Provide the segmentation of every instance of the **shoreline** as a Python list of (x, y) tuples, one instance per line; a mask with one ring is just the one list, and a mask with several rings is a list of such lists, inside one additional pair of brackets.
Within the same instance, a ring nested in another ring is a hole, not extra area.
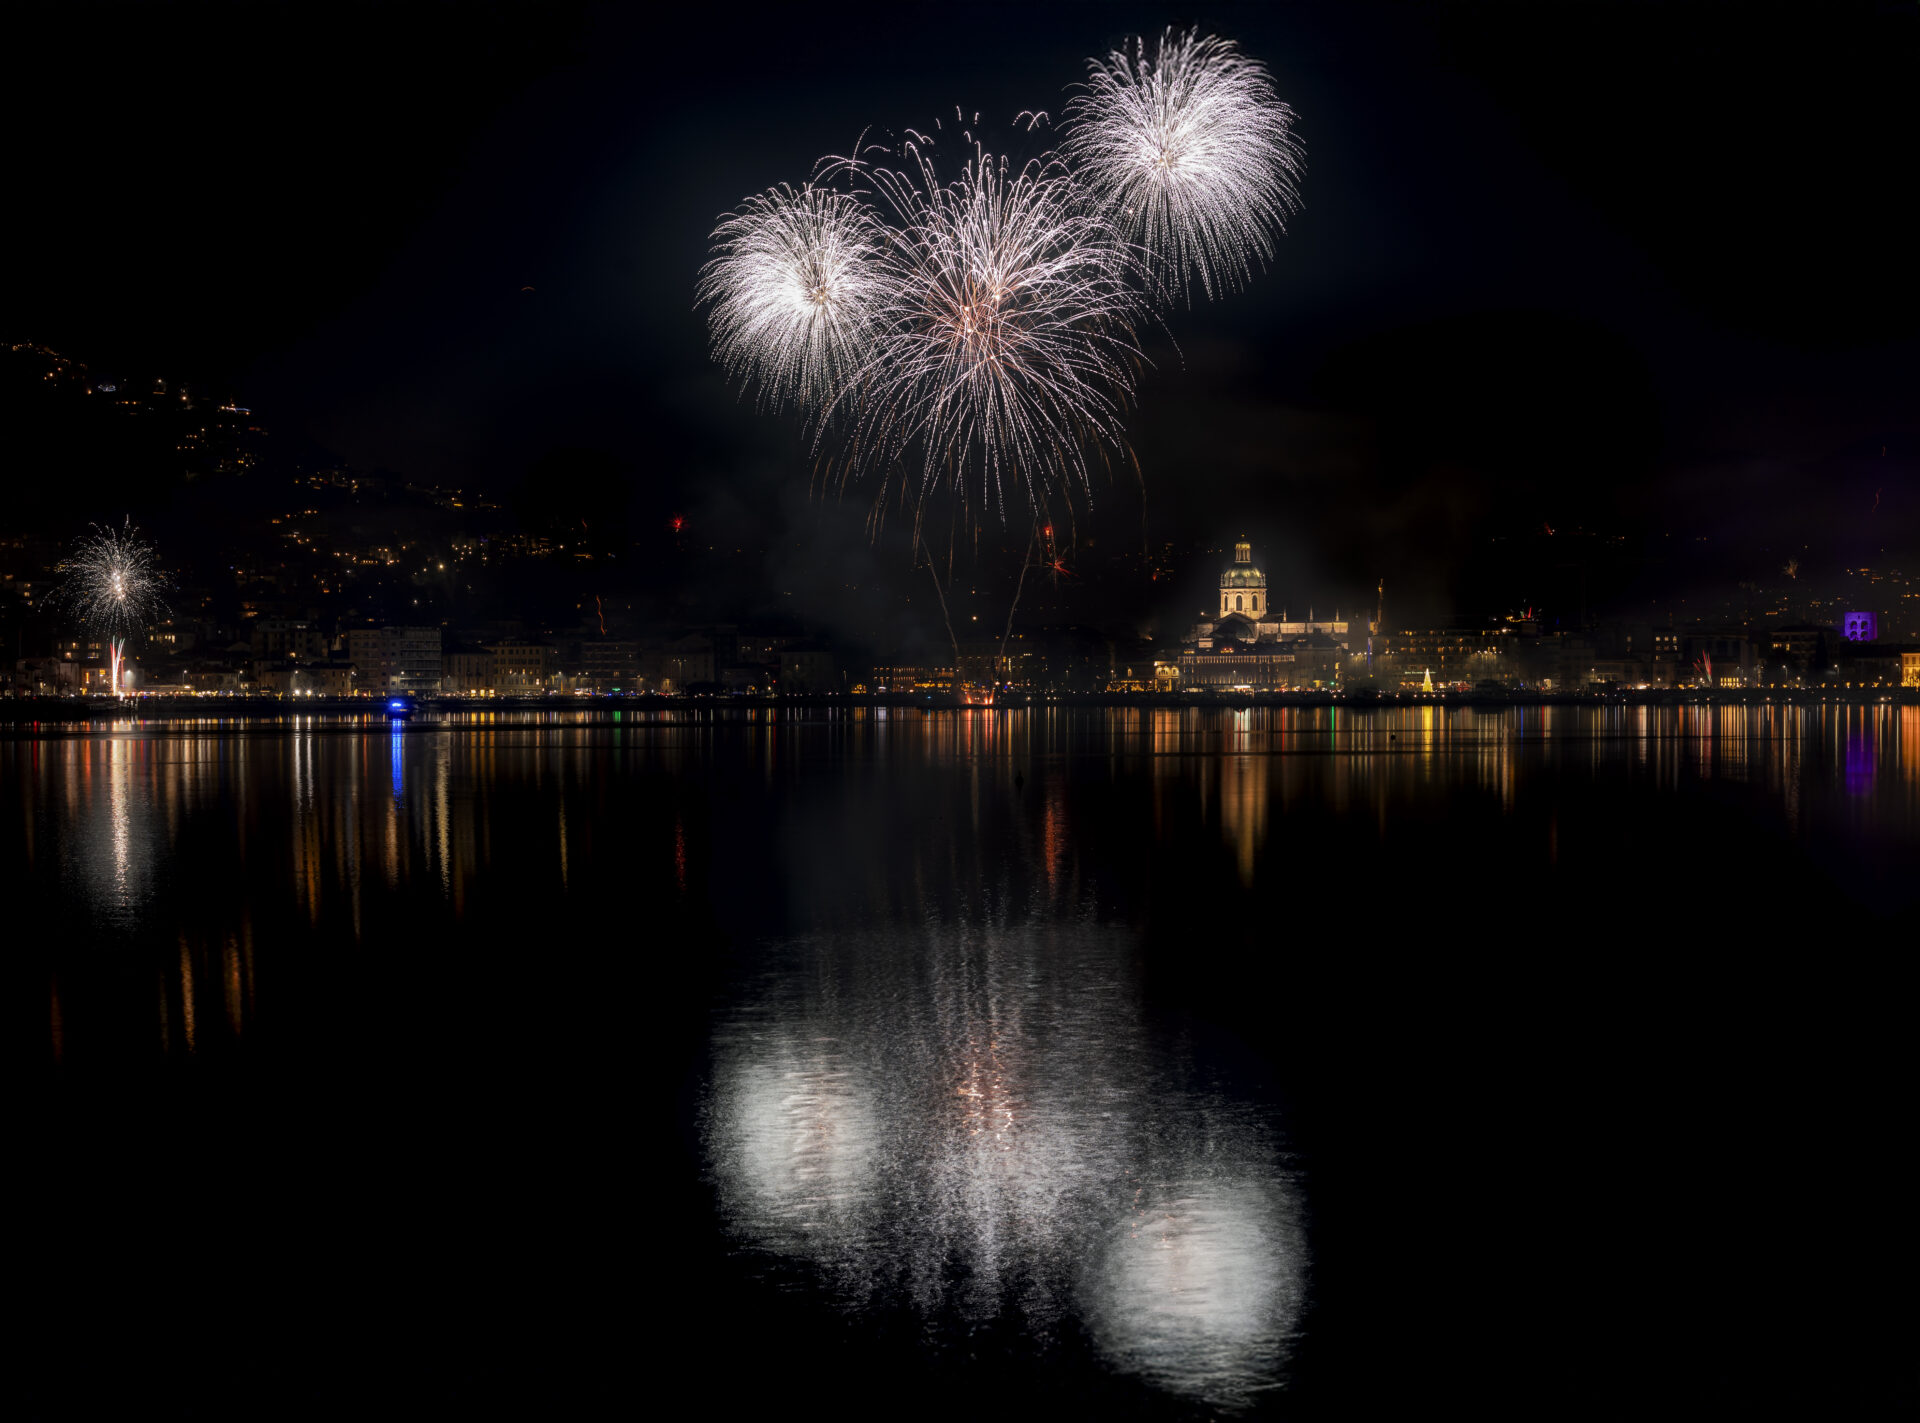
[[(1072, 709), (1167, 709), (1334, 708), (1352, 711), (1430, 707), (1492, 710), (1512, 708), (1819, 706), (1823, 704), (1920, 706), (1920, 687), (1869, 687), (1830, 689), (1668, 689), (1598, 693), (1367, 693), (1283, 692), (1240, 694), (1067, 693), (982, 704), (926, 695), (881, 695), (532, 697), (498, 699), (428, 698), (417, 701), (419, 711), (437, 719), (452, 714), (585, 712), (607, 717), (628, 713), (709, 716), (743, 711), (887, 709), (978, 713)], [(389, 721), (381, 699), (364, 697), (292, 701), (267, 697), (133, 698), (117, 703), (105, 698), (0, 698), (0, 727), (101, 722), (289, 721), (318, 717)]]

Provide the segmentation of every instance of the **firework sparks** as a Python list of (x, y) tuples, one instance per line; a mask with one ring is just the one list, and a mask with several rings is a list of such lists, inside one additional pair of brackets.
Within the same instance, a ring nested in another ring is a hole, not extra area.
[(840, 167), (863, 176), (899, 225), (884, 253), (877, 341), (839, 400), (853, 428), (844, 466), (849, 475), (868, 465), (889, 468), (914, 452), (921, 498), (945, 484), (969, 506), (991, 504), (1004, 519), (1009, 487), (1037, 514), (1061, 485), (1087, 486), (1087, 451), (1125, 449), (1120, 414), (1133, 389), (1140, 357), (1135, 334), (1145, 308), (1134, 282), (1135, 255), (1103, 216), (1087, 212), (1065, 167), (1050, 155), (1018, 168), (976, 146), (954, 181), (939, 181), (929, 139), (915, 133), (903, 147), (900, 167), (872, 167), (847, 159)]
[(714, 255), (702, 272), (695, 304), (711, 304), (709, 319), (716, 357), (768, 407), (791, 401), (817, 411), (838, 392), (851, 372), (866, 358), (886, 286), (886, 270), (877, 260), (887, 238), (865, 205), (854, 197), (809, 185), (797, 190), (785, 184), (750, 198), (714, 230)]
[(66, 578), (61, 591), (61, 601), (93, 632), (122, 641), (139, 634), (168, 611), (160, 594), (166, 582), (154, 563), (154, 548), (142, 538), (129, 519), (121, 529), (96, 527), (93, 533), (82, 540), (65, 565)]
[(55, 598), (109, 646), (111, 684), (116, 692), (121, 688), (120, 666), (126, 643), (169, 612), (160, 594), (166, 581), (154, 563), (154, 551), (128, 519), (120, 530), (96, 527), (65, 563), (65, 579)]
[(1088, 187), (1105, 201), (1124, 234), (1150, 252), (1167, 289), (1185, 292), (1195, 276), (1209, 297), (1245, 284), (1253, 259), (1264, 265), (1274, 254), (1274, 238), (1299, 205), (1297, 181), (1303, 165), (1302, 149), (1291, 131), (1293, 111), (1277, 98), (1268, 72), (1227, 40), (1167, 30), (1149, 58), (1142, 39), (1089, 64), (1090, 78), (1067, 107), (1063, 151)]
[[(798, 405), (823, 469), (844, 482), (872, 470), (882, 478), (875, 512), (894, 480), (919, 517), (934, 493), (951, 490), (969, 519), (990, 505), (1004, 522), (1010, 501), (1044, 517), (1057, 493), (1090, 492), (1089, 460), (1128, 456), (1122, 418), (1144, 363), (1138, 336), (1157, 299), (1198, 279), (1209, 296), (1244, 283), (1296, 207), (1300, 151), (1266, 71), (1225, 40), (1167, 31), (1149, 58), (1143, 43), (1090, 64), (1091, 78), (1071, 106), (1067, 148), (1019, 166), (985, 151), (962, 110), (935, 130), (959, 137), (971, 155), (950, 181), (939, 176), (933, 138), (910, 131), (904, 144), (822, 161), (807, 186), (769, 188), (720, 221), (696, 297), (707, 306), (715, 356), (766, 406)], [(1046, 115), (1026, 111), (1014, 121), (1032, 133)]]

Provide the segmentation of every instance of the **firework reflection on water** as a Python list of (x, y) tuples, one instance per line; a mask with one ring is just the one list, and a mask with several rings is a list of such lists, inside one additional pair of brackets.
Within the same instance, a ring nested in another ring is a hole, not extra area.
[(784, 944), (755, 990), (715, 1026), (713, 1075), (704, 1112), (708, 1168), (730, 1231), (743, 1246), (765, 1252), (773, 1275), (798, 1274), (849, 1314), (905, 1308), (958, 1331), (1010, 1318), (1043, 1344), (1072, 1319), (1118, 1369), (1213, 1408), (1239, 1409), (1282, 1381), (1304, 1294), (1305, 1257), (1295, 1190), (1268, 1110), (1198, 1083), (1191, 1058), (1152, 1039), (1125, 966), (1132, 946), (1124, 934), (1094, 929), (1052, 932), (936, 929), (917, 942), (886, 935)]

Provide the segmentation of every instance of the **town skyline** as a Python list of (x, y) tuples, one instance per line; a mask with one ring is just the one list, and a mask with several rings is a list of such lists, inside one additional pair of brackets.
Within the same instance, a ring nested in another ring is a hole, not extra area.
[[(815, 693), (875, 684), (874, 666), (950, 667), (937, 609), (906, 563), (887, 569), (883, 540), (874, 539), (870, 591), (891, 616), (847, 628), (790, 589), (767, 597), (764, 547), (726, 546), (727, 530), (700, 530), (679, 513), (637, 529), (604, 462), (550, 463), (544, 496), (430, 484), (291, 455), (273, 438), (271, 412), (195, 391), (189, 383), (129, 378), (24, 342), (7, 351), (15, 427), (91, 462), (122, 458), (144, 474), (126, 497), (159, 509), (176, 493), (221, 510), (221, 541), (187, 539), (174, 545), (180, 594), (173, 628), (131, 653), (149, 684), (191, 686), (179, 654), (196, 649), (206, 688), (344, 693), (343, 670), (297, 678), (266, 664), (286, 660), (288, 628), (299, 625), (293, 660), (339, 663), (355, 628), (437, 626), (448, 658), (471, 657), (478, 645), (506, 645), (533, 676), (480, 677), (468, 662), (446, 690), (529, 694), (584, 680), (595, 687), (723, 686), (767, 688), (766, 662), (742, 661), (723, 639), (812, 648), (834, 662), (835, 675), (806, 683)], [(1646, 600), (1622, 591), (1621, 571), (1647, 559), (1618, 535), (1546, 528), (1507, 542), (1510, 584), (1524, 592), (1503, 606), (1411, 612), (1396, 581), (1388, 629), (1407, 646), (1454, 646), (1445, 630), (1481, 649), (1499, 647), (1503, 623), (1590, 634), (1578, 656), (1615, 663), (1609, 682), (1645, 683), (1655, 628), (1699, 639), (1753, 682), (1780, 628), (1801, 628), (1795, 661), (1810, 661), (1804, 631), (1824, 627), (1838, 636), (1846, 613), (1873, 612), (1876, 635), (1891, 645), (1920, 638), (1920, 582), (1893, 564), (1836, 569), (1789, 563), (1726, 587)], [(1222, 530), (1218, 542), (1114, 552), (1055, 540), (1051, 528), (1016, 619), (1023, 639), (1064, 631), (1083, 645), (1051, 660), (1096, 668), (1104, 656), (1112, 682), (1149, 680), (1117, 669), (1178, 661), (1185, 604), (1211, 597), (1211, 571), (1244, 530)], [(0, 615), (12, 624), (15, 659), (70, 657), (83, 630), (44, 602), (71, 547), (52, 533), (24, 533), (18, 516), (1, 553)], [(998, 561), (976, 543), (979, 571), (953, 590), (962, 639), (973, 649), (1006, 615), (997, 570), (1019, 565), (1003, 539)], [(1276, 605), (1371, 621), (1365, 594), (1300, 587), (1301, 575), (1267, 560)], [(606, 641), (652, 649), (654, 673), (642, 673), (642, 657), (580, 651)], [(75, 510), (104, 496), (83, 482), (58, 493)], [(419, 674), (389, 683), (367, 692), (441, 690)], [(1078, 690), (1101, 690), (1097, 669), (1073, 679)], [(1749, 552), (1750, 564), (1779, 555), (1770, 547)], [(659, 670), (676, 654), (679, 677)]]

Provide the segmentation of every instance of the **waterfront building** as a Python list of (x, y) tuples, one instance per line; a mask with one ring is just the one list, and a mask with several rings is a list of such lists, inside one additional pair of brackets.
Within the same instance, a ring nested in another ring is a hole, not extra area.
[(552, 690), (556, 669), (555, 649), (547, 644), (524, 641), (495, 643), (490, 649), (489, 690), (498, 696), (537, 695)]
[(1822, 679), (1827, 686), (1836, 681), (1847, 688), (1920, 686), (1920, 652), (1913, 645), (1877, 642), (1848, 642), (1843, 645), (1836, 665)]
[(357, 670), (351, 662), (336, 660), (303, 662), (288, 658), (256, 663), (256, 687), (260, 692), (283, 697), (313, 697), (336, 698), (350, 697), (363, 690), (358, 684)]
[(442, 630), (438, 627), (389, 627), (384, 629), (387, 691), (418, 694), (431, 694), (439, 691), (442, 673)]
[(429, 695), (442, 690), (442, 630), (436, 626), (389, 626), (381, 627), (355, 627), (345, 632), (346, 659), (359, 669), (358, 689), (369, 694), (402, 693)]
[(258, 659), (300, 661), (312, 661), (326, 658), (328, 639), (307, 619), (262, 617), (250, 621), (247, 628), (249, 645), (252, 655)]
[(581, 639), (571, 646), (566, 679), (573, 690), (601, 694), (640, 691), (642, 650), (639, 640), (618, 638)]
[(1430, 672), (1432, 682), (1443, 686), (1474, 685), (1487, 681), (1506, 682), (1515, 681), (1541, 682), (1562, 676), (1557, 646), (1553, 646), (1547, 659), (1524, 655), (1538, 650), (1539, 637), (1524, 637), (1517, 624), (1399, 629), (1382, 639), (1380, 671), (1385, 681), (1412, 684), (1422, 682)]
[(710, 634), (690, 633), (649, 651), (644, 655), (642, 670), (644, 682), (648, 689), (669, 693), (686, 691), (690, 688), (712, 686), (716, 679), (716, 655), (715, 640)]
[(955, 688), (955, 670), (951, 665), (944, 666), (930, 663), (916, 664), (895, 662), (876, 665), (873, 669), (874, 690), (883, 693), (928, 693), (951, 694)]
[(1766, 661), (1774, 664), (1785, 681), (1820, 681), (1841, 653), (1844, 640), (1833, 627), (1817, 623), (1798, 623), (1772, 628), (1763, 634), (1766, 644), (1764, 651)]
[(443, 691), (457, 696), (474, 697), (487, 695), (491, 687), (492, 654), (485, 649), (467, 644), (455, 644), (447, 649), (443, 657)]
[(1176, 687), (1265, 690), (1332, 685), (1340, 680), (1354, 652), (1353, 638), (1365, 639), (1366, 625), (1337, 615), (1327, 620), (1290, 618), (1285, 607), (1275, 609), (1266, 572), (1253, 561), (1251, 543), (1241, 538), (1220, 577), (1216, 614), (1193, 625), (1180, 647), (1168, 677), (1165, 665), (1156, 670), (1156, 683)]
[(836, 663), (831, 651), (817, 644), (801, 643), (780, 648), (779, 686), (783, 692), (794, 694), (811, 694), (830, 693), (840, 689)]

